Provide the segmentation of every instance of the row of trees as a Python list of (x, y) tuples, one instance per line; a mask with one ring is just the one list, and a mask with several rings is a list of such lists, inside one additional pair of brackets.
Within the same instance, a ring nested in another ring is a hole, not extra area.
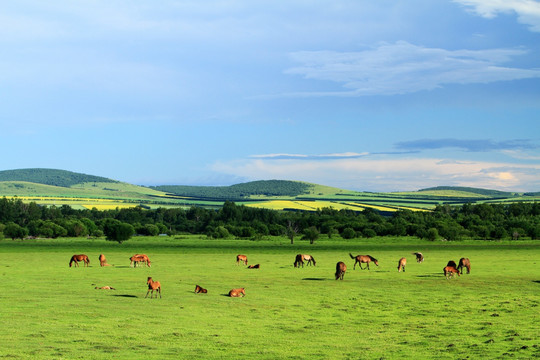
[(46, 207), (31, 203), (24, 203), (19, 199), (8, 199), (4, 197), (0, 201), (0, 232), (7, 238), (42, 237), (106, 236), (108, 239), (123, 242), (135, 234), (154, 236), (160, 234), (204, 234), (212, 238), (258, 238), (269, 235), (288, 236), (292, 243), (298, 236), (313, 242), (321, 236), (339, 236), (345, 239), (380, 236), (412, 236), (432, 240), (439, 238), (457, 240), (465, 238), (484, 239), (496, 239), (528, 237), (532, 239), (540, 239), (540, 203), (482, 204), (453, 207), (446, 205), (437, 206), (434, 211), (397, 211), (391, 217), (386, 217), (371, 209), (357, 212), (327, 208), (314, 212), (283, 212), (266, 209), (258, 209), (227, 202), (218, 210), (195, 207), (186, 210), (179, 208), (146, 210), (139, 207), (103, 211), (93, 210), (76, 210), (66, 205), (59, 207)]

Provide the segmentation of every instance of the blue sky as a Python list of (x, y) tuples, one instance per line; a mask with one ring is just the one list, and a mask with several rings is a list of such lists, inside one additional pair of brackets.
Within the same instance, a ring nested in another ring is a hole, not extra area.
[(226, 185), (255, 180), (280, 179), (305, 181), (355, 190), (376, 191), (406, 191), (441, 185), (468, 186), (514, 191), (540, 191), (540, 0), (451, 0), (211, 1), (19, 1), (0, 4), (0, 166), (0, 170), (38, 167), (61, 169), (91, 174), (142, 185), (178, 184), (193, 185)]

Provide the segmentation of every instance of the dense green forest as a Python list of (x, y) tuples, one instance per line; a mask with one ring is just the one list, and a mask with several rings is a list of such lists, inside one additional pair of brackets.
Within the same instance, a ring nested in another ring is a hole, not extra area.
[(309, 184), (295, 181), (277, 180), (262, 180), (228, 186), (187, 186), (175, 185), (153, 186), (152, 189), (165, 192), (179, 196), (185, 196), (201, 198), (231, 200), (241, 199), (255, 195), (276, 196), (289, 196), (293, 197), (309, 193), (309, 190), (314, 186)]
[(286, 235), (293, 241), (299, 237), (313, 242), (321, 236), (348, 238), (384, 236), (414, 236), (430, 240), (443, 239), (449, 240), (472, 239), (517, 239), (525, 237), (533, 239), (540, 239), (540, 203), (484, 204), (466, 204), (459, 206), (440, 205), (430, 212), (397, 211), (390, 216), (383, 216), (375, 210), (369, 208), (359, 212), (327, 208), (312, 212), (288, 212), (253, 208), (227, 201), (224, 206), (217, 210), (194, 207), (189, 209), (175, 208), (146, 210), (139, 207), (102, 211), (94, 210), (76, 210), (66, 205), (59, 207), (38, 206), (35, 202), (25, 203), (18, 199), (0, 198), (0, 232), (5, 238), (50, 237), (107, 236), (109, 240), (125, 241), (132, 235), (183, 234), (203, 234), (216, 239), (229, 237), (255, 239), (270, 235)]
[(28, 169), (24, 169), (0, 171), (0, 181), (23, 181), (62, 187), (69, 187), (78, 184), (90, 182), (112, 182), (116, 183), (117, 181), (102, 177), (71, 172), (70, 171), (50, 169), (32, 168)]

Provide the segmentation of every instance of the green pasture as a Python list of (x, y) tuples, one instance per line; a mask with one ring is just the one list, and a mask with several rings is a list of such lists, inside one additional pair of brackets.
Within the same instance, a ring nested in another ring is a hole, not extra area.
[[(0, 358), (19, 359), (303, 359), (507, 359), (528, 359), (540, 357), (538, 326), (540, 298), (540, 243), (532, 241), (516, 242), (429, 242), (407, 239), (318, 240), (313, 246), (302, 240), (292, 246), (285, 237), (262, 241), (236, 240), (210, 240), (193, 236), (171, 238), (134, 238), (120, 245), (102, 240), (73, 239), (12, 241), (0, 239), (0, 271), (3, 287), (0, 297)], [(458, 261), (461, 256), (471, 258), (472, 273), (447, 281), (441, 273), (448, 260)], [(371, 264), (371, 270), (354, 270), (349, 254), (370, 254), (379, 260), (379, 268)], [(145, 298), (148, 275), (162, 283), (162, 299)], [(293, 268), (296, 253), (310, 253), (317, 261), (317, 267)], [(136, 253), (146, 253), (152, 261), (152, 267), (129, 268), (129, 257)], [(83, 252), (91, 257), (90, 267), (68, 267), (70, 256)], [(349, 267), (343, 281), (334, 281), (335, 263), (343, 260)], [(246, 254), (250, 264), (261, 264), (261, 269), (251, 270), (235, 264), (235, 255)], [(246, 287), (246, 298), (231, 298), (225, 296), (231, 288)], [(397, 273), (397, 262), (404, 255), (408, 261), (405, 273)], [(423, 252), (426, 260), (418, 265), (414, 260), (413, 250)], [(98, 258), (103, 252), (112, 266), (100, 268)], [(193, 294), (196, 283), (208, 289), (208, 294)], [(116, 290), (95, 290), (96, 286), (113, 286)]]

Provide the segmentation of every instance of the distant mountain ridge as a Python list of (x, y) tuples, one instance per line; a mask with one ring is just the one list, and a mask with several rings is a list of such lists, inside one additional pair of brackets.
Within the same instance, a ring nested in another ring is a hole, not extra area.
[(506, 192), (497, 190), (493, 190), (478, 188), (469, 187), (451, 186), (438, 186), (434, 187), (423, 189), (418, 190), (418, 192), (429, 191), (439, 191), (443, 190), (458, 191), (473, 193), (492, 197), (496, 197), (501, 196), (506, 197), (516, 195), (512, 192)]
[(94, 182), (100, 182), (119, 183), (117, 181), (103, 177), (96, 176), (56, 169), (34, 168), (27, 168), (29, 169), (8, 170), (0, 171), (0, 181), (22, 181), (54, 186), (67, 187), (83, 183)]

